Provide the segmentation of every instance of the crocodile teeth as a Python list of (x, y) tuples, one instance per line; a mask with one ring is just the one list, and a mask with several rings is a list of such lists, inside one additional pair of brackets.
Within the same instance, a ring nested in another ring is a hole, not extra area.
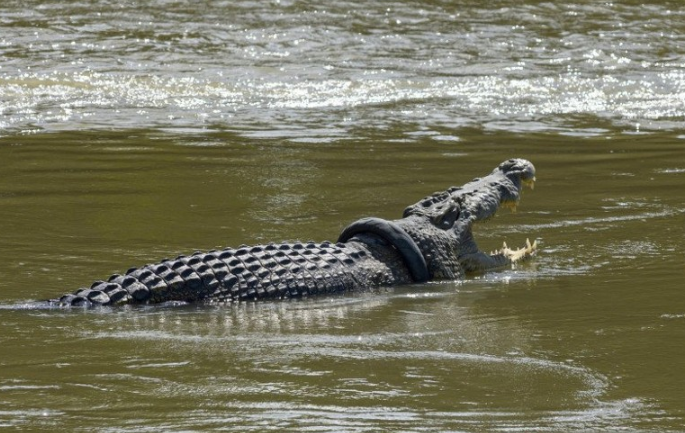
[(530, 240), (526, 239), (525, 246), (520, 248), (514, 249), (510, 249), (504, 241), (501, 250), (496, 250), (491, 253), (491, 255), (502, 255), (507, 257), (513, 262), (515, 262), (533, 255), (537, 248), (537, 242), (535, 241), (531, 244)]
[(534, 184), (536, 180), (535, 176), (531, 179), (522, 181), (523, 185), (528, 187), (532, 190), (534, 190)]

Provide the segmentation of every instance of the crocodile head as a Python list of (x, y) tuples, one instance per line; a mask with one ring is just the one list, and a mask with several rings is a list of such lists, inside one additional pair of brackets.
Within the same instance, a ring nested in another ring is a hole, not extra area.
[(478, 178), (460, 187), (453, 187), (447, 190), (433, 194), (404, 210), (403, 219), (397, 221), (417, 241), (424, 255), (428, 257), (429, 267), (435, 276), (449, 278), (464, 272), (479, 271), (505, 266), (533, 254), (537, 245), (527, 242), (525, 246), (517, 250), (508, 249), (505, 244), (502, 249), (489, 254), (480, 251), (473, 237), (472, 228), (475, 222), (486, 220), (494, 216), (500, 207), (507, 207), (515, 210), (520, 198), (524, 185), (533, 188), (535, 177), (535, 169), (532, 163), (523, 159), (510, 159), (502, 163), (490, 174), (482, 178)]

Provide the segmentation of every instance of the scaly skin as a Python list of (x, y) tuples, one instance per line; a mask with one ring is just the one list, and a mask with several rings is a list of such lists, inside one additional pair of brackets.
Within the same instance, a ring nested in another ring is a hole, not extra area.
[(373, 287), (398, 285), (431, 280), (452, 280), (462, 278), (467, 272), (481, 272), (510, 265), (534, 254), (536, 245), (528, 242), (525, 247), (514, 251), (506, 247), (491, 254), (481, 253), (472, 237), (473, 223), (492, 217), (500, 206), (516, 207), (524, 184), (532, 187), (536, 171), (530, 162), (520, 159), (511, 159), (500, 164), (490, 175), (427, 197), (406, 209), (402, 218), (391, 222), (373, 218), (358, 221), (344, 230), (338, 243), (286, 243), (198, 253), (130, 270), (124, 275), (113, 275), (106, 281), (97, 281), (88, 289), (82, 289), (47, 302), (62, 306), (80, 306), (155, 303), (173, 301), (196, 302), (236, 302), (245, 300), (274, 299), (367, 289)]

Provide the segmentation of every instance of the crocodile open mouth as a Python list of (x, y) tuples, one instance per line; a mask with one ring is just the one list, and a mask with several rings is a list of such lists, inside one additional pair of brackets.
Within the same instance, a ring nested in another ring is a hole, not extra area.
[[(506, 242), (503, 242), (503, 246), (499, 249), (491, 252), (490, 255), (493, 258), (503, 258), (508, 259), (512, 264), (530, 257), (534, 255), (537, 249), (537, 242), (535, 239), (532, 244), (527, 238), (523, 247), (512, 249), (507, 246)], [(523, 187), (527, 187), (533, 190), (536, 179), (534, 175), (530, 177), (521, 176), (521, 181), (522, 187), (518, 194), (516, 200), (508, 200), (501, 203), (500, 207), (508, 208), (515, 213), (522, 193)]]

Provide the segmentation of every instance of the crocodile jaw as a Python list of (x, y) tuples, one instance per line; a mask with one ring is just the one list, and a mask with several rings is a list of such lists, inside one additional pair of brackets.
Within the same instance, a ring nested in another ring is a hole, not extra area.
[(537, 250), (537, 243), (536, 239), (532, 244), (527, 238), (524, 246), (520, 248), (512, 249), (507, 246), (506, 242), (503, 243), (503, 247), (501, 249), (491, 252), (490, 256), (494, 258), (500, 256), (510, 261), (512, 264), (529, 258), (535, 254)]

